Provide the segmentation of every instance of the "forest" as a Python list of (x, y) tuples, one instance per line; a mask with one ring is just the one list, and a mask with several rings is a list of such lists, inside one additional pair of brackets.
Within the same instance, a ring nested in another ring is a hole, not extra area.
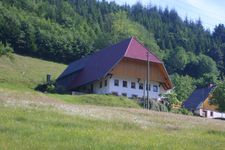
[(183, 101), (197, 87), (207, 86), (210, 83), (217, 83), (224, 79), (225, 69), (225, 28), (224, 24), (218, 24), (213, 31), (204, 28), (200, 19), (194, 21), (187, 18), (183, 20), (174, 9), (162, 8), (154, 6), (150, 2), (148, 6), (143, 6), (140, 2), (132, 6), (126, 5), (121, 6), (113, 2), (90, 0), (0, 0), (0, 55), (4, 54), (8, 51), (13, 51), (18, 54), (25, 55), (67, 64), (75, 60), (90, 54), (100, 49), (113, 44), (129, 37), (134, 36), (162, 60), (163, 60), (175, 87), (175, 92), (178, 100)]

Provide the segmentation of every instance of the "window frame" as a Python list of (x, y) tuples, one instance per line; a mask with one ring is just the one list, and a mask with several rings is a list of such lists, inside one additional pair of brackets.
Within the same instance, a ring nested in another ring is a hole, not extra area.
[[(139, 83), (139, 90), (143, 90), (144, 89), (144, 84), (143, 83)], [(143, 85), (141, 86), (141, 85)], [(141, 87), (141, 88), (140, 87)]]
[(158, 85), (153, 85), (153, 92), (159, 92), (159, 88)]
[(123, 79), (122, 86), (122, 87), (127, 88), (128, 86), (128, 82), (124, 80)]
[(119, 88), (119, 80), (118, 79), (114, 79), (114, 86), (118, 86)]
[(146, 88), (145, 86), (146, 90), (147, 91), (151, 91), (151, 84), (146, 84)]
[(135, 82), (131, 82), (131, 89), (136, 89), (136, 83)]

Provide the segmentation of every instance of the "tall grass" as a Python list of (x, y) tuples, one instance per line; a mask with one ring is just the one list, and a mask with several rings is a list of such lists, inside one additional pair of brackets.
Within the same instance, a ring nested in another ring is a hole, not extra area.
[(51, 97), (56, 98), (65, 102), (71, 103), (74, 104), (81, 104), (85, 105), (86, 104), (90, 105), (107, 106), (111, 106), (131, 108), (140, 108), (140, 106), (136, 101), (132, 100), (129, 99), (124, 97), (120, 97), (109, 95), (103, 95), (93, 94), (79, 95), (73, 96), (75, 95), (69, 95), (51, 94), (47, 94)]
[(95, 149), (110, 150), (139, 150), (154, 149), (191, 150), (198, 149), (210, 150), (214, 149), (219, 150), (223, 150), (225, 146), (224, 140), (225, 138), (225, 131), (221, 131), (221, 134), (216, 133), (219, 131), (209, 131), (203, 128), (195, 127), (191, 130), (183, 129), (169, 129), (153, 126), (143, 128), (140, 126), (123, 121), (105, 121), (87, 118), (81, 118), (77, 116), (67, 115), (61, 112), (57, 112), (50, 109), (30, 109), (10, 107), (5, 107), (0, 105), (0, 149), (4, 150), (13, 149), (23, 150), (38, 149), (64, 149), (91, 150)]

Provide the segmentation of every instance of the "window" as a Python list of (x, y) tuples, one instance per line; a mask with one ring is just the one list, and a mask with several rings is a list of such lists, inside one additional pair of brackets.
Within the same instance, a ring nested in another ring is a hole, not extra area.
[(210, 115), (212, 118), (213, 116), (213, 112), (211, 110)]
[(107, 85), (107, 80), (105, 80), (104, 82), (105, 88)]
[(119, 86), (119, 80), (115, 79), (114, 82), (114, 86)]
[(146, 83), (146, 90), (149, 91), (151, 90), (151, 85), (149, 84), (147, 85)]
[(127, 81), (123, 81), (123, 87), (127, 87)]
[(143, 83), (139, 83), (139, 89), (142, 90), (143, 90)]
[(134, 94), (132, 96), (133, 99), (136, 99), (138, 96)]
[(102, 81), (100, 81), (100, 86), (98, 87), (102, 88)]
[(136, 88), (136, 86), (135, 82), (131, 82), (131, 88), (134, 89)]
[(127, 93), (122, 93), (122, 96), (127, 97)]
[(112, 95), (118, 96), (118, 93), (116, 92), (112, 92)]
[(159, 86), (155, 85), (153, 87), (153, 92), (158, 92), (158, 87)]

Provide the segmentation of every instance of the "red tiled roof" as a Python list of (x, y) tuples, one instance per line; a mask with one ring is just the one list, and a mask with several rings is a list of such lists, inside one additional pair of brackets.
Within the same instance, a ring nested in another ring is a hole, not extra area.
[[(57, 80), (62, 80), (67, 76), (79, 70), (79, 74), (74, 77), (70, 84), (67, 88), (72, 89), (92, 82), (100, 79), (106, 76), (120, 61), (124, 57), (136, 59), (147, 61), (147, 53), (149, 50), (147, 49), (141, 44), (133, 37), (129, 39), (127, 39), (119, 43), (103, 49), (85, 58), (76, 61), (70, 64), (65, 70), (58, 78)], [(163, 64), (155, 55), (150, 52), (149, 53), (149, 61), (156, 63), (161, 63), (163, 66)]]
[(130, 58), (136, 59), (143, 60), (147, 61), (147, 52), (149, 51), (149, 61), (157, 63), (163, 63), (158, 59), (160, 58), (158, 58), (146, 48), (136, 40), (137, 39), (133, 37), (132, 39), (131, 37), (130, 43), (128, 47), (124, 56)]

